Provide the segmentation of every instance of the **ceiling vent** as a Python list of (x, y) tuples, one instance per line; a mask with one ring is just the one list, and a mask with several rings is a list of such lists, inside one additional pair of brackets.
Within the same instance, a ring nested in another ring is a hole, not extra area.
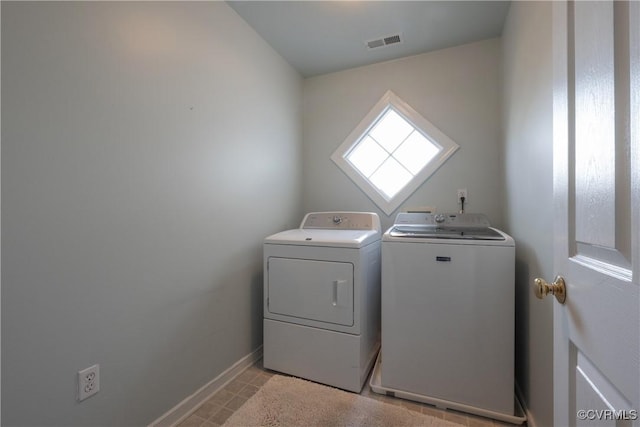
[(367, 48), (370, 50), (388, 46), (390, 45), (402, 43), (402, 39), (400, 34), (396, 34), (388, 36), (366, 41)]

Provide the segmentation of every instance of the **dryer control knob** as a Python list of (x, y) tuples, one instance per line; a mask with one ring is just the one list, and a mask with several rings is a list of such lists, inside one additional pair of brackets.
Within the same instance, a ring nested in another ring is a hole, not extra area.
[(435, 216), (435, 219), (436, 223), (440, 224), (444, 222), (446, 218), (444, 214), (439, 214)]
[(337, 225), (342, 223), (342, 217), (336, 215), (336, 216), (333, 217), (333, 223)]

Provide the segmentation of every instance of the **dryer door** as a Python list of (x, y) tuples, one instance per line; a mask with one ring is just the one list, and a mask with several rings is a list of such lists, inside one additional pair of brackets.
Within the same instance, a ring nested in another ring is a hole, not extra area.
[(353, 267), (351, 263), (271, 257), (268, 261), (268, 309), (270, 313), (288, 316), (295, 318), (294, 322), (304, 324), (304, 320), (311, 320), (347, 326), (352, 326), (354, 322)]

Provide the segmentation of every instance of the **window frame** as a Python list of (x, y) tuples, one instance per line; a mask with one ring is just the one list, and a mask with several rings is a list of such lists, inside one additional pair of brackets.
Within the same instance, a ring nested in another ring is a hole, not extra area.
[[(389, 89), (333, 153), (331, 159), (376, 205), (387, 215), (391, 214), (415, 192), (439, 168), (459, 149), (459, 145), (441, 131), (390, 90)], [(394, 196), (390, 199), (382, 193), (363, 175), (349, 162), (346, 158), (359, 142), (364, 139), (385, 113), (392, 108), (419, 132), (439, 149), (435, 157)]]

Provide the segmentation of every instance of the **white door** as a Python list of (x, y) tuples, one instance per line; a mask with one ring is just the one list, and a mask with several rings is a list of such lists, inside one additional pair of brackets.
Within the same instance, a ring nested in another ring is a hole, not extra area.
[(557, 273), (565, 278), (567, 288), (565, 304), (554, 303), (554, 420), (556, 426), (640, 426), (640, 296), (639, 292), (640, 264), (640, 2), (579, 2), (554, 2), (554, 192), (556, 235), (554, 260)]

